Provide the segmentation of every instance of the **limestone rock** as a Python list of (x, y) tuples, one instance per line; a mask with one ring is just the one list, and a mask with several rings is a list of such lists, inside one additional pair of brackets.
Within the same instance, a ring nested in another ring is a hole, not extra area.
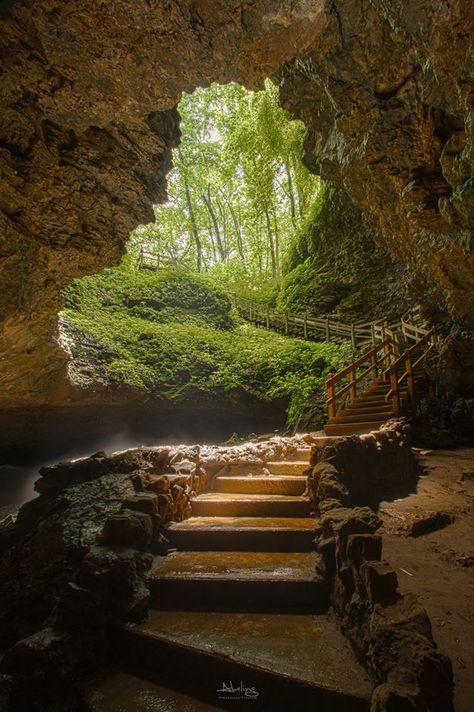
[(102, 542), (104, 546), (119, 546), (134, 547), (140, 549), (144, 549), (150, 544), (153, 531), (151, 516), (140, 511), (125, 510), (120, 513), (111, 516), (105, 521), (102, 537)]

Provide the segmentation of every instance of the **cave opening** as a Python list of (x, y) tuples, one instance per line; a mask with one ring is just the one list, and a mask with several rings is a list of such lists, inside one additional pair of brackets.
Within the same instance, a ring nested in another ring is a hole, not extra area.
[[(119, 708), (216, 709), (235, 705), (221, 698), (240, 694), (264, 709), (396, 710), (405, 708), (471, 712), (474, 625), (472, 614), (474, 363), (472, 79), (472, 12), (469, 4), (448, 0), (377, 3), (370, 0), (192, 0), (62, 3), (57, 0), (14, 0), (0, 4), (0, 310), (0, 478), (12, 508), (0, 511), (0, 706), (11, 712), (99, 712)], [(38, 462), (44, 462), (32, 501), (31, 485)], [(20, 489), (18, 465), (28, 471)]]
[[(305, 125), (292, 119), (279, 105), (277, 83), (265, 79), (260, 90), (248, 91), (238, 84), (214, 85), (183, 96), (179, 104), (181, 140), (173, 152), (173, 169), (168, 173), (166, 202), (154, 206), (154, 222), (138, 226), (131, 234), (121, 263), (94, 276), (79, 278), (63, 289), (63, 306), (59, 320), (59, 343), (68, 355), (68, 403), (16, 410), (18, 422), (28, 421), (28, 429), (16, 432), (15, 423), (6, 424), (2, 504), (20, 503), (31, 495), (35, 469), (60, 457), (79, 457), (95, 451), (168, 442), (222, 442), (239, 436), (274, 432), (288, 428), (288, 410), (297, 371), (304, 382), (300, 400), (315, 386), (312, 368), (319, 363), (319, 387), (326, 364), (314, 347), (308, 345), (305, 354), (283, 337), (274, 337), (271, 343), (240, 316), (232, 300), (236, 295), (275, 305), (290, 251), (298, 249), (295, 241), (310, 219), (323, 184), (301, 164)], [(73, 151), (78, 146), (62, 141), (61, 152)], [(283, 362), (278, 368), (269, 352), (275, 352)], [(335, 348), (328, 358), (340, 357)]]

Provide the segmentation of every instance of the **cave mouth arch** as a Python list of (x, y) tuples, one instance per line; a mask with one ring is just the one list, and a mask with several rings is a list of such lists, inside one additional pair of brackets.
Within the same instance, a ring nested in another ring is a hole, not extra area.
[[(181, 94), (211, 82), (237, 81), (251, 88), (285, 64), (280, 100), (308, 126), (305, 163), (327, 180), (344, 185), (356, 203), (375, 217), (383, 232), (383, 243), (393, 256), (410, 267), (412, 286), (437, 317), (442, 315), (472, 329), (474, 257), (468, 247), (472, 225), (469, 208), (472, 167), (471, 107), (468, 95), (471, 18), (466, 7), (446, 8), (441, 0), (432, 3), (427, 14), (415, 2), (406, 15), (394, 7), (367, 5), (362, 13), (359, 2), (259, 1), (252, 3), (205, 2), (153, 4), (140, 0), (132, 12), (123, 0), (103, 4), (84, 0), (74, 13), (52, 0), (9, 3), (0, 16), (2, 124), (0, 129), (2, 262), (1, 403), (3, 408), (65, 402), (68, 398), (67, 383), (57, 376), (65, 371), (65, 360), (54, 340), (61, 289), (73, 279), (118, 262), (130, 230), (149, 219), (152, 204), (162, 195), (172, 147), (178, 141), (177, 102)], [(439, 131), (440, 115), (443, 123), (450, 131)]]

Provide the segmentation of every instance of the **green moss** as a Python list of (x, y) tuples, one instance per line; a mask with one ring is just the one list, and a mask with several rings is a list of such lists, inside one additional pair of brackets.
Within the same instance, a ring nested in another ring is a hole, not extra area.
[(277, 300), (278, 309), (296, 312), (306, 312), (314, 315), (331, 314), (347, 321), (367, 320), (380, 317), (397, 318), (409, 307), (403, 286), (403, 269), (392, 262), (388, 254), (375, 246), (379, 235), (375, 227), (368, 222), (360, 210), (354, 206), (345, 192), (326, 184), (321, 190), (314, 204), (312, 212), (306, 223), (296, 236), (288, 252), (284, 267), (284, 274)]
[(63, 335), (74, 357), (70, 370), (73, 380), (80, 385), (126, 386), (158, 398), (177, 403), (195, 397), (197, 393), (220, 396), (237, 391), (243, 391), (265, 401), (288, 400), (288, 426), (295, 427), (310, 400), (321, 397), (327, 370), (342, 367), (349, 355), (349, 347), (332, 344), (318, 344), (290, 338), (245, 324), (234, 323), (228, 296), (194, 276), (171, 273), (143, 274), (120, 268), (81, 281), (68, 288), (66, 299), (67, 307), (62, 314)]
[(220, 329), (229, 329), (233, 327), (231, 304), (228, 295), (214, 286), (210, 286), (203, 277), (182, 272), (169, 270), (153, 272), (145, 270), (135, 270), (125, 261), (120, 267), (107, 269), (98, 275), (77, 280), (64, 291), (65, 308), (84, 312), (100, 308), (108, 308), (112, 310), (126, 308), (129, 314), (147, 320), (161, 322), (169, 322), (174, 314), (179, 321), (192, 321), (197, 312), (200, 320)]

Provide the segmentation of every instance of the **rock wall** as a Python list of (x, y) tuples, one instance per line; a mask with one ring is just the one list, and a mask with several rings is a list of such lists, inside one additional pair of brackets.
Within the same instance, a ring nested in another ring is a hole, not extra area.
[(332, 588), (332, 604), (354, 649), (377, 683), (372, 698), (371, 712), (386, 712), (412, 709), (440, 712), (453, 711), (453, 674), (450, 660), (439, 652), (433, 639), (430, 620), (415, 595), (399, 593), (397, 574), (382, 557), (382, 538), (377, 532), (382, 522), (369, 506), (358, 506), (374, 500), (374, 488), (380, 498), (394, 494), (394, 483), (398, 483), (398, 496), (409, 486), (414, 487), (417, 471), (416, 463), (410, 449), (408, 428), (400, 422), (386, 429), (364, 436), (340, 439), (328, 444), (312, 447), (312, 489), (321, 514), (318, 547), (324, 557)]
[(131, 228), (152, 218), (151, 203), (165, 198), (165, 178), (179, 134), (176, 106), (181, 93), (212, 81), (239, 81), (250, 87), (296, 56), (305, 60), (287, 64), (282, 83), (282, 102), (307, 123), (306, 165), (330, 181), (344, 185), (354, 202), (376, 217), (391, 255), (407, 265), (420, 297), (436, 313), (449, 311), (451, 318), (472, 327), (473, 310), (471, 233), (472, 227), (472, 113), (470, 104), (472, 3), (459, 0), (396, 0), (288, 0), (161, 2), (138, 0), (132, 6), (124, 0), (103, 3), (81, 0), (72, 7), (59, 0), (23, 0), (4, 4), (0, 18), (0, 71), (2, 124), (0, 128), (1, 340), (1, 404), (62, 403), (71, 394), (65, 375), (65, 356), (55, 342), (59, 289), (73, 279), (118, 261)]
[(2, 402), (21, 403), (64, 400), (69, 391), (64, 368), (66, 356), (55, 343), (57, 315), (60, 305), (59, 289), (75, 278), (118, 262), (130, 232), (138, 224), (153, 220), (152, 203), (165, 200), (166, 174), (171, 166), (171, 150), (179, 140), (179, 118), (175, 109), (181, 93), (212, 81), (240, 81), (252, 86), (315, 40), (325, 22), (321, 3), (259, 0), (252, 4), (222, 0), (166, 3), (140, 0), (131, 4), (123, 0), (106, 3), (82, 0), (71, 8), (59, 0), (24, 1), (8, 4), (0, 16), (0, 70), (2, 123), (0, 129), (0, 262), (2, 287), (0, 301), (1, 334), (0, 343)]
[(326, 3), (327, 26), (323, 35), (302, 61), (298, 60), (282, 71), (281, 97), (283, 105), (304, 121), (308, 128), (304, 161), (309, 169), (347, 190), (354, 202), (375, 218), (382, 231), (380, 239), (394, 258), (406, 265), (411, 277), (411, 285), (421, 303), (429, 307), (435, 319), (448, 312), (451, 318), (472, 328), (474, 310), (472, 234), (474, 217), (473, 165), (472, 60), (472, 33), (474, 18), (472, 2), (457, 0), (418, 0), (387, 2), (383, 0), (335, 0)]
[(277, 306), (281, 311), (299, 312), (306, 311), (316, 316), (328, 314), (339, 320), (347, 323), (386, 319), (390, 322), (396, 322), (413, 304), (405, 286), (405, 271), (401, 265), (393, 262), (386, 250), (377, 248), (376, 244), (383, 237), (365, 213), (355, 206), (343, 188), (324, 184), (315, 202), (311, 222), (294, 237), (284, 264), (284, 275), (279, 288)]

